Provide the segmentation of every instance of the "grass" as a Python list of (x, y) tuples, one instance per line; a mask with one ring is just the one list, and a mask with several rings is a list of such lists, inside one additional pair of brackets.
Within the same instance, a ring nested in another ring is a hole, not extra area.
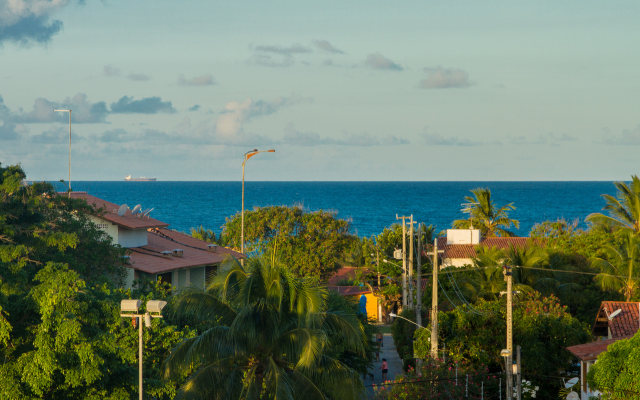
[(389, 325), (378, 325), (377, 327), (380, 332), (384, 334), (386, 333), (391, 334), (391, 326)]

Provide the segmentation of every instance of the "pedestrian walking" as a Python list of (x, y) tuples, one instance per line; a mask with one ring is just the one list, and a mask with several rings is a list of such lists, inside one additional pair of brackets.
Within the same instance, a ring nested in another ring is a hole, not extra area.
[(382, 373), (382, 381), (384, 382), (387, 380), (388, 366), (386, 359), (387, 358), (383, 358), (382, 360), (382, 364), (380, 368)]

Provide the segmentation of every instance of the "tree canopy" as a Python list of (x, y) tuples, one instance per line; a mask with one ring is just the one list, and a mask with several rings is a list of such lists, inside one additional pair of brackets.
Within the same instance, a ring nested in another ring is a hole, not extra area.
[[(297, 206), (288, 207), (284, 206), (272, 206), (268, 207), (257, 207), (253, 210), (245, 212), (245, 250), (258, 253), (275, 252), (284, 265), (300, 276), (328, 277), (332, 273), (340, 268), (340, 262), (344, 255), (356, 238), (349, 233), (349, 222), (336, 217), (336, 213), (322, 210), (311, 212)], [(224, 229), (224, 234), (235, 248), (240, 248), (241, 214), (237, 214), (227, 219)]]
[(489, 188), (477, 188), (472, 190), (473, 197), (469, 196), (465, 197), (466, 203), (463, 203), (463, 212), (469, 214), (469, 218), (454, 221), (452, 226), (456, 229), (468, 229), (472, 226), (480, 230), (483, 237), (508, 236), (514, 236), (514, 233), (508, 230), (512, 225), (517, 229), (520, 221), (509, 218), (509, 210), (516, 210), (512, 202), (498, 208), (491, 198), (492, 194)]
[(591, 388), (605, 393), (605, 397), (614, 400), (621, 399), (636, 400), (640, 400), (640, 332), (635, 334), (632, 338), (619, 340), (608, 346), (607, 351), (600, 354), (597, 358), (597, 362), (591, 366), (588, 375), (588, 383)]

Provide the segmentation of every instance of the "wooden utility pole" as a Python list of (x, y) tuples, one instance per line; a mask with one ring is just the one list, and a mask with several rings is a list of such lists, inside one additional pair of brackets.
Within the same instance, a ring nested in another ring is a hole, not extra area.
[(414, 306), (414, 280), (413, 271), (414, 249), (414, 229), (413, 225), (414, 223), (412, 214), (410, 217), (410, 223), (409, 234), (410, 240), (408, 262), (408, 283), (409, 281), (408, 289), (409, 293), (408, 298), (408, 308), (413, 310)]
[(434, 246), (432, 255), (433, 259), (432, 263), (433, 267), (432, 292), (431, 322), (431, 358), (435, 361), (438, 357), (438, 274), (439, 270), (438, 265), (438, 254), (437, 237), (434, 241)]
[(517, 400), (522, 400), (522, 395), (521, 374), (521, 346), (519, 345), (515, 347), (517, 348), (516, 358), (517, 372), (516, 370), (517, 376), (516, 381), (517, 389), (516, 393), (517, 397)]
[(513, 399), (513, 338), (512, 299), (513, 295), (512, 280), (512, 266), (504, 265), (503, 268), (503, 272), (507, 285), (507, 319), (506, 346), (509, 353), (506, 359), (505, 363), (507, 378), (506, 398), (509, 400)]
[[(417, 269), (416, 273), (417, 277), (416, 292), (416, 321), (417, 325), (422, 326), (422, 317), (421, 313), (422, 303), (421, 273), (421, 241), (422, 243), (421, 230), (422, 226), (418, 223), (417, 248)], [(418, 367), (422, 366), (422, 359), (417, 359), (417, 365)]]
[(402, 257), (402, 266), (403, 272), (402, 270), (403, 292), (402, 300), (403, 310), (407, 305), (407, 277), (406, 270), (407, 272), (406, 263), (406, 227), (405, 220), (410, 217), (406, 216), (399, 217), (396, 213), (396, 220), (402, 219), (403, 242)]

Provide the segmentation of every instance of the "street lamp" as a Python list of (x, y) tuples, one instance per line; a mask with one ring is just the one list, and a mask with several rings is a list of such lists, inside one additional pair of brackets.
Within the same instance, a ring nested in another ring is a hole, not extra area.
[(422, 329), (425, 329), (430, 332), (432, 331), (422, 326), (417, 323), (406, 318), (401, 316), (394, 313), (391, 313), (388, 315), (394, 318), (400, 318), (405, 320), (417, 326)]
[(121, 317), (136, 318), (139, 329), (139, 400), (143, 400), (143, 336), (142, 317), (147, 328), (151, 327), (151, 318), (162, 318), (161, 311), (167, 303), (166, 301), (150, 300), (146, 303), (147, 312), (144, 314), (139, 314), (138, 312), (141, 305), (141, 300), (121, 300)]
[(69, 198), (71, 195), (71, 112), (73, 112), (69, 109), (63, 109), (55, 110), (55, 109), (52, 111), (57, 112), (68, 112), (69, 114), (69, 179), (68, 183), (69, 189), (68, 187), (69, 194)]
[(255, 155), (259, 153), (266, 152), (276, 152), (273, 149), (265, 151), (259, 151), (256, 149), (248, 152), (244, 154), (244, 160), (242, 164), (242, 200), (241, 223), (241, 252), (244, 256), (244, 193), (245, 171), (245, 164), (248, 160), (250, 158)]

